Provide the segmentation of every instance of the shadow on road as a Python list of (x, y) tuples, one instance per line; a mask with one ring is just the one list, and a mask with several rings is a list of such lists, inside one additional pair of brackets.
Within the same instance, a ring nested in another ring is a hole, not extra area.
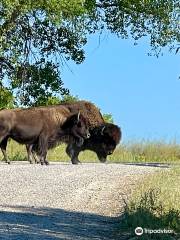
[(120, 163), (124, 165), (140, 166), (154, 167), (165, 168), (169, 168), (172, 166), (170, 164), (158, 163)]
[(111, 217), (105, 217), (100, 215), (70, 211), (66, 211), (61, 209), (47, 208), (28, 208), (21, 206), (15, 207), (11, 206), (0, 206), (1, 210), (3, 208), (0, 212), (0, 239), (7, 240), (48, 240), (71, 239), (76, 240), (105, 239), (116, 239), (113, 235), (115, 231), (119, 224), (119, 218)]

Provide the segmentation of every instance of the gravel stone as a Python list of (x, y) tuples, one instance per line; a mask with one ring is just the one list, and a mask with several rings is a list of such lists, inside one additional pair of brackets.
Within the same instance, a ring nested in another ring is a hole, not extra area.
[(10, 165), (0, 163), (0, 239), (7, 240), (54, 240), (65, 239), (69, 240), (114, 239), (113, 234), (114, 230), (119, 223), (119, 217), (123, 212), (124, 203), (135, 188), (138, 188), (138, 183), (145, 175), (155, 172), (158, 168), (147, 166), (143, 166), (119, 164), (84, 163), (80, 165), (74, 165), (66, 163), (52, 163), (48, 166), (35, 165), (31, 165), (25, 162), (14, 162)]

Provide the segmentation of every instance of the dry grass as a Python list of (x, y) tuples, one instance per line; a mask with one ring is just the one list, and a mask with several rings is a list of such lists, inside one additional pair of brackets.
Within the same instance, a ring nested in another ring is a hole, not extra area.
[(175, 142), (170, 143), (166, 143), (162, 141), (160, 142), (151, 142), (147, 141), (145, 142), (141, 142), (137, 143), (132, 142), (121, 145), (117, 148), (113, 155), (109, 157), (110, 161), (115, 162), (141, 162), (139, 163), (148, 162), (169, 163), (180, 163), (180, 145), (179, 145)]
[(170, 170), (162, 170), (157, 173), (145, 178), (139, 185), (136, 192), (131, 196), (131, 199), (128, 203), (125, 210), (125, 217), (122, 223), (119, 235), (125, 233), (130, 237), (127, 239), (138, 239), (134, 232), (136, 227), (140, 227), (148, 229), (167, 229), (175, 231), (173, 234), (143, 234), (140, 239), (163, 239), (161, 240), (170, 239), (180, 239), (180, 186), (180, 167), (175, 168)]
[(156, 200), (156, 204), (158, 205), (162, 205), (163, 209), (164, 212), (168, 212), (170, 209), (179, 210), (180, 210), (180, 167), (174, 167), (173, 169), (169, 169), (161, 170), (154, 174), (154, 173), (148, 177), (146, 177), (144, 181), (138, 186), (139, 189), (137, 193), (136, 191), (132, 197), (132, 198), (136, 199), (137, 202), (139, 202), (142, 196), (145, 192), (147, 192), (152, 189), (156, 189), (157, 191), (156, 192), (158, 197)]
[[(175, 164), (180, 162), (180, 146), (175, 142), (170, 143), (160, 142), (150, 142), (145, 142), (133, 143), (122, 144), (116, 148), (113, 155), (108, 156), (109, 161), (116, 163), (126, 162), (141, 163), (149, 162), (170, 163)], [(27, 155), (26, 150), (24, 145), (20, 145), (15, 142), (11, 140), (8, 144), (8, 154), (11, 160), (25, 160)], [(66, 146), (63, 144), (53, 149), (48, 151), (48, 160), (53, 161), (70, 161), (70, 160), (65, 151)], [(98, 162), (98, 159), (95, 153), (91, 151), (85, 151), (80, 153), (80, 160), (84, 162)], [(2, 158), (2, 153), (0, 153), (0, 157)]]

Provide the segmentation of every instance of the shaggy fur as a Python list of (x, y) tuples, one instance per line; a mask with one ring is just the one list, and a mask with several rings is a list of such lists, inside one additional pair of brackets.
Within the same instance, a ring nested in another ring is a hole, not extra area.
[(121, 130), (118, 126), (110, 123), (105, 123), (105, 122), (99, 109), (93, 104), (89, 102), (85, 101), (76, 101), (78, 102), (64, 104), (71, 112), (76, 109), (76, 111), (80, 111), (87, 120), (88, 126), (90, 130), (90, 134), (91, 136), (87, 141), (86, 139), (81, 147), (80, 147), (75, 144), (71, 143), (69, 144), (67, 141), (68, 147), (67, 145), (66, 151), (69, 156), (70, 157), (73, 164), (77, 164), (80, 162), (78, 158), (79, 153), (82, 151), (87, 150), (91, 150), (95, 152), (101, 162), (105, 162), (107, 158), (107, 154), (108, 155), (112, 154), (116, 147), (119, 143), (121, 139), (121, 134), (122, 136)]
[(93, 129), (95, 127), (99, 126), (104, 123), (104, 120), (100, 111), (93, 103), (85, 101), (81, 100), (83, 101), (78, 101), (73, 103), (69, 103), (61, 104), (67, 107), (71, 112), (76, 111), (80, 111), (83, 115), (86, 118), (89, 129)]
[(48, 164), (46, 157), (48, 146), (52, 141), (54, 145), (57, 141), (65, 141), (64, 139), (74, 138), (80, 140), (82, 145), (82, 138), (88, 138), (89, 132), (87, 126), (86, 119), (82, 115), (71, 113), (67, 107), (63, 106), (57, 106), (59, 107), (37, 108), (24, 109), (4, 110), (0, 111), (0, 146), (2, 151), (4, 155), (5, 160), (9, 163), (6, 152), (7, 141), (9, 137), (10, 137), (20, 143), (25, 144), (32, 145), (32, 144), (36, 145), (36, 149), (40, 157), (40, 162)]
[[(119, 127), (113, 124), (105, 123), (101, 113), (99, 109), (92, 103), (85, 101), (79, 101), (72, 103), (67, 103), (46, 107), (41, 107), (41, 109), (48, 108), (53, 108), (57, 109), (62, 106), (67, 108), (71, 113), (78, 112), (80, 111), (86, 120), (88, 128), (89, 128), (91, 136), (89, 139), (84, 140), (84, 144), (79, 145), (75, 138), (67, 138), (62, 141), (68, 144), (66, 151), (70, 158), (73, 164), (79, 163), (78, 155), (82, 151), (86, 150), (86, 149), (94, 151), (98, 157), (101, 162), (105, 162), (108, 155), (112, 154), (116, 147), (119, 143), (121, 139), (121, 131)], [(37, 146), (27, 146), (28, 152), (28, 156), (32, 155), (32, 150), (34, 150), (34, 153), (37, 152)], [(51, 138), (48, 143), (48, 148), (54, 147), (61, 142), (53, 141)]]
[(67, 145), (66, 151), (70, 158), (71, 157), (72, 164), (77, 164), (80, 162), (78, 158), (78, 156), (81, 151), (88, 150), (94, 151), (101, 162), (105, 162), (107, 160), (107, 156), (112, 154), (119, 143), (121, 138), (121, 129), (116, 125), (109, 123), (105, 123), (101, 125), (94, 128), (90, 130), (90, 138), (85, 140), (82, 146), (78, 146), (75, 144), (71, 143)]
[[(119, 127), (113, 124), (109, 123), (105, 123), (103, 118), (102, 115), (97, 107), (93, 104), (89, 102), (85, 101), (78, 101), (74, 103), (68, 103), (57, 105), (53, 107), (63, 106), (67, 107), (72, 114), (75, 111), (80, 111), (82, 114), (86, 119), (88, 126), (90, 130), (90, 135), (91, 135), (89, 139), (84, 140), (84, 143), (80, 146), (78, 146), (76, 142), (70, 141), (68, 139), (64, 141), (68, 144), (66, 151), (69, 156), (70, 157), (73, 164), (78, 164), (79, 162), (78, 156), (81, 151), (87, 150), (91, 150), (95, 152), (101, 162), (105, 162), (107, 158), (107, 154), (108, 155), (112, 154), (116, 147), (119, 143), (121, 138), (121, 131)], [(51, 147), (51, 144), (49, 144), (49, 147)]]

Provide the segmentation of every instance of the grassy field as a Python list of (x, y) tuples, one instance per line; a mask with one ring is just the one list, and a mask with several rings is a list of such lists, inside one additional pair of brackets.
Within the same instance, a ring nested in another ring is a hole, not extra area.
[(153, 239), (167, 240), (174, 239), (180, 239), (180, 174), (180, 167), (177, 167), (170, 170), (164, 170), (145, 178), (145, 180), (139, 184), (137, 191), (131, 196), (131, 199), (126, 206), (124, 218), (120, 225), (119, 236), (124, 235), (130, 237), (127, 239), (139, 239), (134, 232), (136, 227), (140, 227), (153, 230), (161, 229), (172, 230), (175, 232), (171, 234), (157, 233), (153, 233), (149, 234), (145, 233), (141, 235), (140, 239), (146, 240)]
[[(167, 163), (176, 164), (180, 163), (180, 145), (174, 142), (170, 143), (160, 142), (150, 142), (146, 141), (148, 142), (130, 143), (122, 144), (117, 147), (113, 155), (108, 156), (108, 160), (115, 163), (126, 162), (140, 163), (151, 162)], [(27, 157), (26, 151), (24, 145), (20, 145), (15, 142), (10, 140), (7, 151), (9, 156), (11, 160), (26, 160), (26, 155)], [(48, 155), (48, 160), (53, 161), (70, 161), (69, 157), (65, 154), (65, 145), (62, 144), (55, 148), (56, 149), (49, 150)], [(95, 153), (90, 151), (85, 151), (80, 153), (80, 159), (84, 162), (98, 162), (98, 160)], [(0, 156), (2, 159), (2, 155), (0, 152)]]

